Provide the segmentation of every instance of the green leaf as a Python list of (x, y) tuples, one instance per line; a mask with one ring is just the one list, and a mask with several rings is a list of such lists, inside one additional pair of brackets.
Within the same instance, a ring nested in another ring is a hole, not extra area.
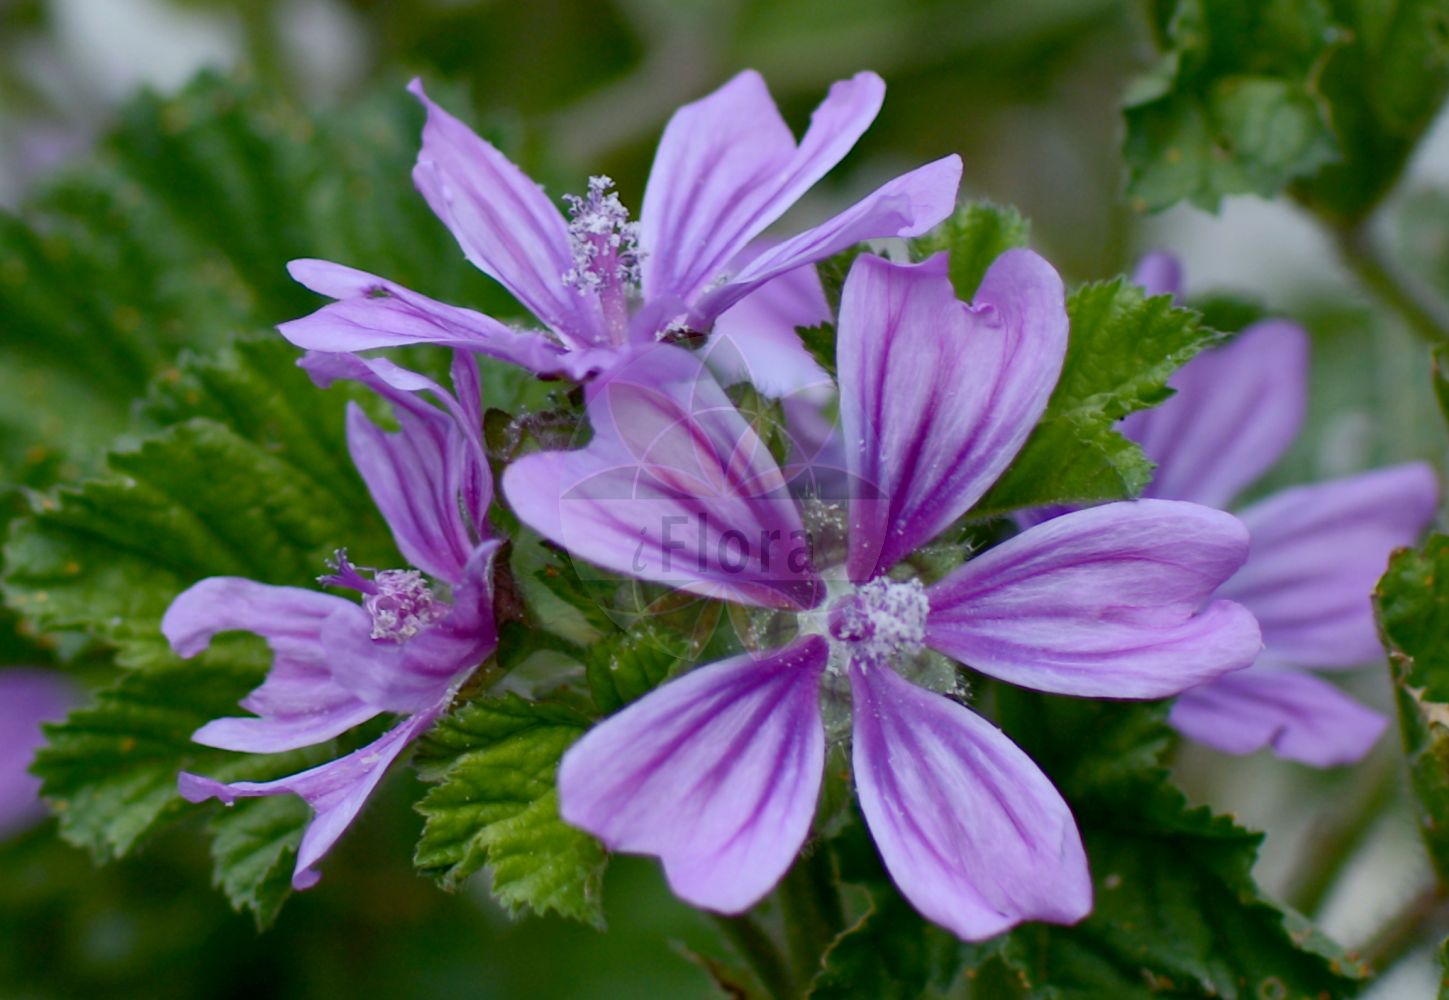
[(1421, 550), (1404, 550), (1394, 555), (1374, 594), (1379, 626), (1388, 653), (1401, 730), (1408, 758), (1412, 787), (1419, 806), (1422, 833), (1440, 882), (1449, 881), (1449, 637), (1449, 535), (1434, 534)]
[(1444, 0), (1384, 0), (1372, 3), (1339, 1), (1334, 4), (1342, 43), (1334, 46), (1317, 80), (1317, 90), (1326, 101), (1341, 157), (1293, 187), (1294, 195), (1317, 210), (1346, 222), (1358, 221), (1374, 209), (1396, 183), (1418, 143), (1435, 118), (1449, 90), (1449, 3)]
[(985, 273), (998, 256), (1008, 250), (1028, 246), (1031, 225), (1014, 207), (997, 205), (990, 202), (971, 202), (960, 207), (953, 217), (923, 237), (912, 241), (911, 248), (913, 258), (920, 260), (939, 252), (949, 252), (949, 274), (958, 298), (969, 302), (973, 297)]
[(46, 727), (49, 743), (38, 753), (33, 770), (43, 781), (42, 792), (59, 818), (62, 837), (103, 861), (127, 854), (144, 838), (178, 816), (187, 807), (175, 788), (179, 770), (197, 770), (225, 781), (268, 778), (294, 770), (305, 760), (297, 755), (245, 756), (206, 748), (190, 741), (193, 732), (208, 721), (237, 712), (236, 704), (265, 674), (265, 658), (255, 656), (257, 643), (223, 643), (204, 668), (191, 666), (125, 674), (116, 684), (98, 693), (93, 705), (74, 711), (65, 722)]
[(594, 701), (602, 713), (611, 714), (657, 687), (687, 665), (678, 653), (678, 638), (668, 634), (653, 620), (643, 619), (627, 632), (617, 632), (589, 648), (586, 660), (587, 679)]
[(1070, 338), (1062, 373), (1041, 421), (1009, 470), (970, 514), (981, 519), (1015, 509), (1054, 503), (1115, 499), (1138, 495), (1150, 479), (1152, 467), (1136, 445), (1115, 430), (1116, 422), (1130, 413), (1159, 403), (1168, 397), (1167, 381), (1174, 371), (1215, 339), (1215, 333), (1200, 326), (1196, 313), (1173, 306), (1170, 296), (1149, 297), (1125, 278), (1083, 285), (1069, 296)]
[(235, 805), (219, 811), (208, 826), (213, 838), (214, 884), (225, 893), (236, 911), (251, 911), (259, 931), (268, 928), (275, 920), (292, 889), (291, 880), (298, 847), (312, 811), (301, 798), (293, 795), (277, 795), (260, 798), (239, 800)]
[(491, 893), (513, 911), (525, 907), (539, 913), (554, 912), (602, 927), (601, 882), (607, 857), (601, 845), (588, 835), (564, 823), (558, 815), (555, 777), (560, 756), (589, 727), (588, 719), (560, 706), (530, 703), (511, 695), (468, 703), (443, 719), (420, 742), (416, 760), (423, 780), (436, 784), (416, 806), (426, 820), (415, 854), (415, 864), (450, 890), (486, 865), (492, 869)]
[(1002, 725), (1050, 776), (1072, 806), (1086, 844), (1096, 897), (1092, 914), (1074, 928), (1029, 924), (969, 953), (985, 996), (1062, 997), (1146, 997), (1161, 994), (1225, 998), (1342, 996), (1351, 993), (1366, 972), (1298, 915), (1272, 904), (1256, 885), (1251, 874), (1262, 838), (1203, 808), (1193, 808), (1170, 782), (1159, 760), (1170, 739), (1161, 705), (1124, 705), (1053, 697), (997, 686), (996, 691)]
[(1126, 101), (1124, 155), (1129, 168), (1128, 193), (1143, 210), (1158, 210), (1184, 199), (1213, 212), (1224, 195), (1246, 193), (1272, 196), (1290, 181), (1313, 173), (1337, 155), (1337, 144), (1314, 86), (1315, 77), (1337, 40), (1326, 4), (1316, 0), (1179, 0), (1159, 7), (1169, 12), (1156, 26), (1167, 50), (1152, 72), (1136, 84)]

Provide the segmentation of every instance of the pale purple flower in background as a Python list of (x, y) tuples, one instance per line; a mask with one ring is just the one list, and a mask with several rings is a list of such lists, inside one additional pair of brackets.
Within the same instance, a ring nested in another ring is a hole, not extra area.
[[(1269, 746), (1280, 756), (1322, 767), (1351, 763), (1366, 755), (1388, 721), (1308, 670), (1357, 666), (1381, 658), (1370, 596), (1393, 548), (1413, 543), (1433, 518), (1438, 496), (1437, 478), (1426, 463), (1410, 463), (1279, 492), (1237, 511), (1251, 533), (1251, 552), (1245, 565), (1216, 592), (1249, 608), (1260, 621), (1265, 647), (1255, 666), (1185, 693), (1173, 707), (1169, 721), (1190, 738), (1230, 753), (1247, 753)], [(1250, 325), (1230, 343), (1199, 356), (1177, 372), (1170, 384), (1177, 394), (1157, 408), (1128, 416), (1122, 428), (1158, 466), (1145, 496), (1186, 500), (1223, 509), (1279, 459), (1301, 428), (1306, 406), (1309, 342), (1306, 332), (1290, 321), (1268, 320)], [(1180, 284), (1178, 264), (1170, 255), (1155, 252), (1142, 260), (1135, 278), (1152, 294), (1177, 294)]]
[(540, 374), (583, 378), (636, 347), (678, 333), (707, 333), (718, 316), (772, 279), (873, 238), (919, 236), (951, 213), (962, 169), (954, 154), (896, 178), (836, 216), (797, 235), (764, 248), (755, 240), (846, 155), (873, 120), (883, 101), (884, 83), (870, 72), (834, 84), (797, 144), (757, 72), (744, 71), (709, 96), (678, 109), (663, 132), (637, 222), (631, 223), (608, 178), (592, 177), (586, 197), (569, 196), (570, 220), (542, 190), (492, 146), (427, 98), (419, 81), (410, 86), (428, 111), (423, 143), (413, 175), (417, 187), (475, 265), (502, 285), (544, 328), (524, 331), (477, 312), (443, 304), (373, 275), (321, 260), (294, 260), (289, 269), (298, 282), (337, 302), (278, 328), (293, 344), (318, 351), (348, 352), (421, 343), (441, 343), (511, 361)]
[[(1170, 501), (1113, 504), (1062, 517), (988, 550), (930, 586), (888, 571), (967, 512), (1012, 461), (1044, 409), (1062, 366), (1068, 326), (1061, 280), (1040, 256), (1013, 250), (995, 261), (971, 306), (955, 299), (943, 255), (909, 267), (862, 255), (846, 281), (840, 313), (838, 350), (842, 427), (852, 485), (849, 501), (834, 511), (792, 498), (783, 472), (695, 355), (667, 345), (637, 356), (593, 382), (588, 408), (594, 436), (583, 450), (528, 455), (505, 471), (504, 495), (526, 523), (581, 558), (615, 571), (763, 609), (781, 609), (799, 632), (781, 647), (708, 664), (662, 686), (594, 728), (565, 755), (559, 775), (561, 814), (619, 851), (658, 855), (675, 893), (697, 906), (737, 913), (759, 901), (786, 871), (811, 829), (828, 740), (821, 696), (852, 705), (853, 769), (864, 816), (893, 880), (923, 914), (968, 940), (989, 937), (1025, 919), (1076, 922), (1091, 908), (1091, 885), (1082, 844), (1069, 808), (1042, 772), (993, 725), (958, 701), (957, 672), (930, 649), (1005, 681), (1052, 692), (1116, 698), (1159, 698), (1251, 663), (1261, 646), (1256, 626), (1244, 608), (1208, 597), (1246, 558), (1247, 532), (1229, 514)], [(849, 536), (840, 564), (820, 573), (805, 539), (807, 523), (832, 521)]]
[(10, 836), (40, 819), (45, 813), (39, 797), (40, 782), (27, 772), (35, 754), (43, 743), (42, 723), (61, 720), (78, 699), (75, 685), (62, 675), (51, 671), (21, 667), (0, 668), (0, 839)]
[[(303, 797), (315, 811), (300, 848), (292, 884), (302, 890), (318, 881), (317, 864), (343, 834), (400, 752), (448, 708), (459, 685), (494, 651), (497, 637), (492, 605), (492, 561), (498, 546), (485, 522), (493, 486), (482, 444), (478, 374), (472, 358), (459, 352), (452, 367), (456, 397), (429, 380), (381, 359), (367, 361), (348, 355), (311, 354), (302, 362), (321, 385), (342, 377), (361, 380), (390, 401), (402, 429), (393, 433), (382, 431), (353, 403), (348, 412), (348, 449), (411, 569), (359, 570), (339, 551), (335, 573), (320, 582), (360, 592), (361, 602), (309, 590), (220, 577), (201, 581), (177, 597), (163, 618), (162, 630), (177, 653), (188, 658), (204, 650), (217, 632), (250, 631), (267, 639), (274, 657), (267, 680), (240, 703), (255, 716), (214, 720), (193, 734), (199, 744), (247, 753), (274, 753), (323, 743), (383, 713), (404, 716), (397, 726), (372, 743), (329, 763), (275, 781), (225, 783), (188, 773), (180, 775), (179, 790), (190, 801), (287, 794)], [(441, 408), (418, 397), (430, 392)]]

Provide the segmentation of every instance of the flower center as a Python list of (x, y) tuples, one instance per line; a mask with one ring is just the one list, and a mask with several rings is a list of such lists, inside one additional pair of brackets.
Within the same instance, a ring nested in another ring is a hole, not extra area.
[(363, 605), (373, 620), (371, 638), (375, 640), (389, 640), (400, 644), (412, 638), (446, 616), (449, 610), (448, 605), (438, 600), (420, 572), (413, 570), (383, 570), (375, 574), (373, 581), (375, 592), (364, 594)]
[(929, 602), (923, 585), (918, 578), (900, 582), (878, 577), (861, 586), (831, 606), (828, 618), (828, 634), (853, 661), (864, 666), (888, 666), (914, 656), (922, 651), (925, 638)]
[(606, 325), (614, 342), (623, 343), (628, 325), (629, 294), (639, 285), (642, 254), (638, 247), (639, 223), (629, 221), (629, 213), (612, 189), (613, 181), (605, 176), (594, 176), (589, 179), (587, 196), (566, 195), (570, 217), (568, 229), (573, 265), (562, 277), (564, 284), (596, 293), (602, 306)]

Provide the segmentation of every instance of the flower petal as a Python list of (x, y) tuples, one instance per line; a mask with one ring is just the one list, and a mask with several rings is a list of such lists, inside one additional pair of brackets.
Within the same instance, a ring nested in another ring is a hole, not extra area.
[(522, 521), (574, 555), (617, 572), (678, 587), (694, 594), (780, 608), (812, 607), (823, 595), (823, 587), (810, 565), (808, 545), (798, 511), (775, 460), (694, 354), (668, 346), (648, 349), (593, 383), (587, 409), (594, 435), (586, 447), (575, 451), (538, 453), (521, 458), (504, 471), (503, 491)]
[(328, 352), (346, 352), (429, 343), (442, 344), (477, 352), (516, 364), (538, 374), (572, 373), (573, 364), (563, 347), (538, 332), (517, 330), (481, 313), (439, 302), (382, 278), (351, 268), (321, 260), (302, 259), (291, 261), (287, 268), (300, 285), (339, 300), (299, 319), (277, 325), (278, 331), (290, 342), (305, 349)]
[(647, 185), (640, 217), (640, 243), (647, 255), (643, 262), (643, 290), (647, 299), (671, 295), (687, 300), (720, 274), (731, 259), (784, 212), (846, 155), (876, 116), (884, 96), (884, 83), (873, 73), (864, 72), (833, 85), (798, 146), (758, 73), (747, 69), (713, 93), (676, 111), (663, 133)]
[(1231, 754), (1246, 754), (1269, 746), (1279, 756), (1321, 768), (1357, 763), (1372, 749), (1387, 725), (1388, 719), (1349, 697), (1331, 683), (1301, 671), (1254, 668), (1229, 675), (1184, 693), (1174, 705), (1168, 721), (1192, 740)]
[(1123, 434), (1138, 442), (1157, 468), (1146, 496), (1184, 500), (1222, 508), (1278, 460), (1298, 432), (1305, 414), (1308, 358), (1308, 336), (1299, 326), (1285, 321), (1269, 320), (1249, 326), (1231, 343), (1199, 355), (1178, 371), (1168, 383), (1177, 393), (1160, 406), (1129, 415), (1122, 423)]
[(1410, 463), (1327, 482), (1284, 490), (1243, 510), (1239, 515), (1250, 531), (1253, 546), (1246, 565), (1221, 588), (1220, 595), (1247, 606), (1259, 620), (1268, 653), (1281, 662), (1313, 667), (1344, 667), (1380, 660), (1382, 655), (1373, 616), (1371, 594), (1393, 549), (1413, 543), (1432, 521), (1438, 504), (1438, 484), (1433, 470), (1424, 463)]
[(826, 259), (864, 241), (881, 238), (918, 236), (952, 214), (962, 169), (960, 158), (954, 154), (897, 177), (836, 216), (756, 256), (715, 291), (705, 294), (690, 313), (690, 326), (706, 330), (717, 315), (766, 282), (790, 270)]
[(489, 143), (428, 98), (420, 81), (414, 80), (408, 87), (428, 111), (421, 147), (413, 173), (414, 182), (436, 215), (446, 224), (472, 263), (497, 280), (535, 316), (573, 346), (586, 346), (607, 340), (597, 299), (563, 283), (563, 275), (574, 265), (565, 218), (537, 185)]
[(815, 635), (757, 660), (749, 654), (704, 666), (657, 689), (593, 729), (564, 755), (559, 774), (560, 808), (565, 820), (599, 837), (611, 850), (660, 856), (673, 892), (691, 904), (727, 913), (738, 913), (757, 903), (786, 872), (809, 831), (821, 782), (825, 755), (818, 684), (829, 654), (825, 640)]
[(0, 670), (0, 840), (43, 817), (44, 809), (39, 798), (40, 781), (29, 774), (28, 769), (36, 752), (44, 742), (41, 723), (61, 720), (78, 700), (78, 692), (70, 680), (59, 673), (32, 668), (11, 667)]
[(1262, 648), (1257, 626), (1248, 610), (1227, 600), (1201, 606), (1248, 555), (1248, 533), (1232, 515), (1174, 500), (1108, 504), (1064, 515), (1030, 529), (972, 559), (930, 588), (926, 644), (980, 671), (1021, 686), (1057, 693), (1110, 698), (1156, 698), (1171, 695), (1252, 663)]
[(1028, 919), (1070, 924), (1082, 919), (1092, 908), (1092, 889), (1083, 845), (1068, 806), (1037, 766), (999, 730), (964, 706), (910, 684), (891, 670), (851, 668), (854, 725), (853, 766), (862, 811), (887, 869), (900, 891), (924, 916), (967, 940), (984, 940)]
[(1143, 288), (1144, 292), (1150, 296), (1165, 295), (1177, 296), (1181, 294), (1182, 281), (1181, 264), (1175, 255), (1164, 251), (1151, 251), (1140, 259), (1132, 275), (1132, 280)]
[(178, 778), (178, 790), (187, 801), (200, 802), (213, 797), (231, 806), (237, 798), (260, 797), (278, 794), (294, 794), (304, 799), (315, 811), (300, 844), (292, 884), (296, 890), (311, 888), (321, 878), (316, 866), (346, 831), (389, 768), (403, 750), (435, 720), (446, 707), (446, 701), (430, 711), (411, 716), (372, 743), (338, 759), (300, 773), (272, 781), (225, 783), (183, 771)]
[(1009, 465), (1045, 407), (1064, 359), (1068, 324), (1062, 283), (1050, 265), (1030, 251), (1014, 250), (1000, 256), (986, 274), (972, 306), (958, 302), (948, 276), (944, 253), (914, 266), (897, 265), (867, 254), (856, 259), (843, 291), (838, 348), (842, 431), (857, 492), (851, 499), (849, 574), (857, 583), (885, 571), (965, 513)]
[(813, 326), (831, 320), (831, 312), (815, 267), (807, 265), (787, 272), (762, 285), (719, 316), (703, 354), (723, 385), (747, 381), (765, 395), (775, 399), (830, 383), (831, 379), (801, 342), (796, 328)]
[(329, 645), (326, 634), (351, 630), (367, 636), (372, 625), (365, 611), (353, 602), (338, 597), (297, 588), (271, 586), (240, 578), (215, 577), (200, 581), (179, 595), (167, 609), (160, 627), (177, 655), (188, 658), (203, 651), (218, 632), (245, 631), (264, 637), (273, 653), (273, 662), (265, 682), (242, 701), (242, 706), (260, 716), (218, 719), (200, 728), (192, 738), (204, 745), (245, 752), (272, 753), (322, 743), (378, 714), (382, 707), (364, 701), (334, 678), (331, 666), (337, 653)]

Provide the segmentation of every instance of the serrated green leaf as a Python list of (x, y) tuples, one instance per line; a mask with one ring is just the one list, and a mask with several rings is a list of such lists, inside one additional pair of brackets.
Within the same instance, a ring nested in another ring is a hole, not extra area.
[(1070, 803), (1084, 837), (1094, 882), (1094, 910), (1088, 918), (1072, 928), (1030, 924), (970, 952), (978, 977), (992, 988), (979, 996), (1066, 997), (1171, 995), (1226, 998), (1346, 996), (1354, 992), (1366, 972), (1298, 915), (1271, 903), (1253, 881), (1252, 870), (1262, 837), (1203, 807), (1193, 808), (1169, 781), (1159, 759), (1170, 738), (1160, 705), (1123, 705), (1053, 697), (999, 687), (1000, 722), (1047, 773)]
[(687, 665), (677, 653), (678, 639), (667, 635), (655, 621), (644, 619), (627, 632), (618, 632), (589, 647), (585, 664), (588, 683), (595, 703), (603, 714), (611, 714), (657, 687)]
[(513, 911), (526, 907), (538, 913), (552, 912), (601, 926), (601, 880), (607, 857), (601, 845), (588, 835), (564, 823), (558, 816), (555, 777), (561, 754), (588, 728), (588, 720), (567, 708), (530, 703), (514, 695), (468, 703), (443, 719), (420, 742), (416, 760), (421, 777), (435, 785), (416, 807), (426, 820), (415, 854), (415, 864), (450, 890), (485, 866), (491, 867), (493, 896)]
[(1136, 445), (1115, 430), (1116, 422), (1128, 414), (1163, 401), (1168, 396), (1167, 381), (1174, 371), (1215, 339), (1215, 333), (1200, 326), (1196, 313), (1174, 307), (1169, 296), (1146, 297), (1139, 287), (1121, 278), (1082, 286), (1068, 296), (1070, 337), (1062, 374), (1038, 426), (1011, 467), (970, 514), (981, 519), (1015, 509), (1054, 503), (1115, 499), (1138, 495), (1150, 478), (1152, 466)]
[(1449, 882), (1449, 535), (1433, 534), (1421, 550), (1404, 550), (1394, 555), (1374, 594), (1380, 631), (1388, 653), (1400, 724), (1408, 760), (1412, 787), (1419, 806), (1421, 832), (1441, 883)]
[(1213, 212), (1224, 195), (1244, 193), (1272, 196), (1293, 179), (1308, 176), (1334, 158), (1338, 147), (1314, 85), (1316, 75), (1338, 40), (1327, 4), (1315, 0), (1177, 0), (1176, 4), (1160, 5), (1166, 16), (1156, 25), (1167, 48), (1159, 65), (1130, 92), (1125, 106), (1126, 132), (1123, 151), (1129, 168), (1128, 193), (1143, 210), (1158, 210), (1184, 199)]
[(1007, 250), (1028, 246), (1031, 225), (1014, 207), (997, 205), (989, 202), (972, 202), (959, 207), (954, 216), (925, 236), (911, 242), (912, 258), (919, 260), (939, 252), (949, 252), (949, 274), (957, 296), (966, 302), (971, 300), (987, 270), (995, 259)]
[(239, 800), (235, 805), (219, 810), (208, 826), (213, 838), (211, 851), (214, 864), (213, 883), (226, 894), (234, 909), (252, 913), (259, 931), (264, 930), (274, 922), (291, 890), (291, 880), (298, 847), (312, 811), (301, 798), (291, 795), (277, 795), (260, 798)]
[(76, 710), (63, 722), (46, 727), (49, 743), (39, 751), (32, 771), (43, 780), (42, 793), (59, 819), (62, 837), (103, 861), (125, 855), (147, 836), (180, 814), (185, 806), (175, 787), (179, 770), (196, 768), (225, 781), (267, 778), (296, 769), (305, 760), (297, 755), (247, 756), (208, 749), (190, 741), (192, 733), (209, 720), (236, 712), (236, 702), (261, 680), (267, 663), (252, 643), (221, 643), (205, 665), (124, 674), (115, 685), (98, 693), (92, 706)]

